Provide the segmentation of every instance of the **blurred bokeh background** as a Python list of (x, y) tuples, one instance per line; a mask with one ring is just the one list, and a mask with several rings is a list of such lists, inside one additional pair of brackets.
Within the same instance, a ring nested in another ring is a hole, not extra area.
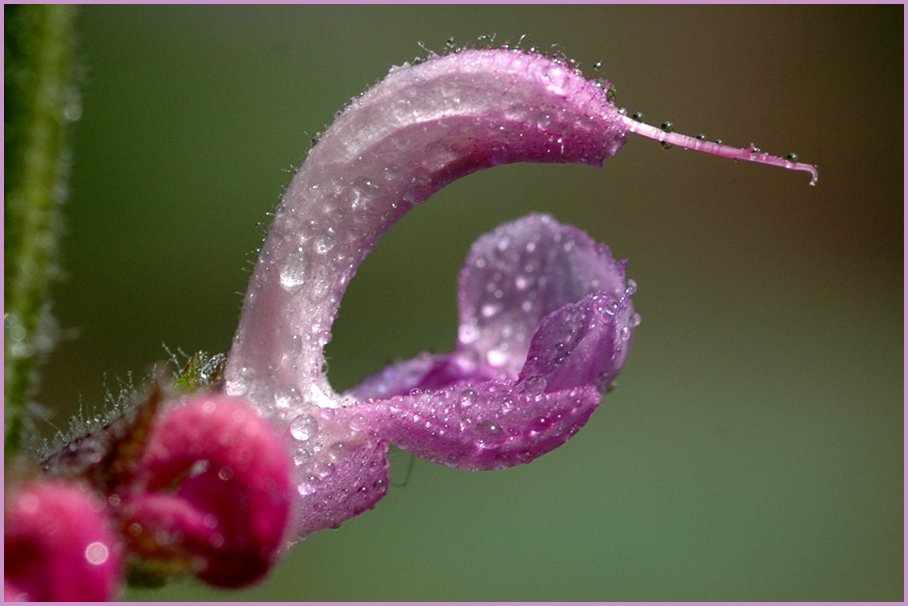
[[(71, 198), (65, 209), (64, 281), (54, 286), (55, 309), (66, 336), (44, 369), (40, 398), (61, 428), (80, 405), (90, 409), (119, 378), (141, 375), (170, 348), (224, 353), (229, 347), (255, 251), (280, 194), (318, 132), (344, 103), (398, 64), (454, 41), (469, 44), (483, 35), (561, 49), (588, 69), (599, 59), (618, 90), (617, 103), (655, 123), (671, 119), (679, 131), (799, 156), (820, 166), (820, 186), (809, 188), (807, 175), (677, 151), (635, 137), (603, 168), (519, 165), (482, 172), (456, 183), (404, 218), (366, 262), (347, 293), (329, 350), (332, 384), (344, 389), (393, 358), (452, 347), (456, 331), (455, 280), (468, 246), (482, 232), (535, 210), (582, 227), (630, 262), (630, 275), (640, 284), (635, 304), (643, 317), (624, 373), (585, 429), (566, 445), (528, 466), (494, 473), (468, 473), (416, 461), (406, 485), (394, 487), (374, 511), (295, 546), (265, 582), (248, 590), (224, 593), (187, 580), (158, 591), (127, 591), (128, 600), (902, 600), (903, 580), (903, 7), (350, 6), (218, 7), (84, 7), (80, 17), (83, 108), (74, 132)], [(399, 480), (408, 463), (404, 454), (393, 463)]]

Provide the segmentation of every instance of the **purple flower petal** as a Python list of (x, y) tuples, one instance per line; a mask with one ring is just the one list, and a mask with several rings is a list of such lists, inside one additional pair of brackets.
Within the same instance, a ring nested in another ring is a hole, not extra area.
[(457, 349), (452, 354), (437, 356), (422, 354), (410, 360), (392, 365), (347, 392), (358, 399), (383, 398), (409, 393), (413, 389), (434, 389), (465, 380), (516, 378), (527, 359), (531, 338), (547, 315), (592, 293), (612, 297), (615, 302), (626, 297), (625, 261), (615, 261), (606, 246), (596, 243), (583, 231), (571, 226), (563, 226), (550, 216), (535, 214), (504, 225), (481, 237), (473, 244), (460, 277), (459, 300), (461, 317)]
[(529, 381), (513, 382), (500, 381), (462, 382), (443, 389), (397, 396), (387, 400), (365, 402), (356, 407), (356, 414), (364, 416), (380, 435), (394, 444), (428, 460), (448, 466), (474, 470), (488, 470), (508, 467), (528, 462), (562, 444), (585, 424), (601, 398), (595, 387), (586, 386), (544, 393), (544, 380), (534, 379)]
[(520, 379), (525, 380), (534, 377), (545, 379), (547, 392), (585, 385), (594, 385), (602, 389), (607, 388), (623, 366), (632, 336), (632, 330), (639, 322), (639, 317), (634, 313), (628, 294), (616, 299), (609, 294), (599, 292), (585, 297), (575, 304), (568, 304), (545, 318), (533, 338), (526, 363), (520, 373)]
[(343, 522), (372, 508), (387, 493), (388, 477), (387, 443), (379, 438), (364, 416), (354, 408), (345, 409), (313, 410), (311, 414), (300, 415), (291, 422), (290, 431), (298, 446), (293, 454), (298, 471), (298, 477), (295, 526), (297, 537), (301, 539), (318, 530), (337, 527)]
[(505, 376), (516, 376), (526, 360), (531, 338), (542, 321), (548, 314), (591, 293), (603, 291), (617, 298), (623, 296), (625, 288), (625, 263), (614, 261), (607, 247), (596, 243), (584, 232), (570, 226), (562, 226), (548, 215), (531, 215), (500, 227), (482, 237), (473, 245), (460, 278), (459, 300), (460, 308), (459, 349), (474, 351), (484, 365)]
[(122, 566), (119, 550), (104, 514), (105, 502), (78, 485), (50, 480), (42, 480), (26, 485), (12, 495), (5, 508), (4, 537), (4, 601), (105, 601), (115, 598)]

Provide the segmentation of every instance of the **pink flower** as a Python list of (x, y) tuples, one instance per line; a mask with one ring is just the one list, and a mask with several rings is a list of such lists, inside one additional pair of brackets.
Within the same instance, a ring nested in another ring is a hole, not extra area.
[(36, 480), (14, 491), (6, 506), (4, 520), (4, 600), (9, 601), (102, 601), (114, 598), (119, 584), (122, 565), (118, 546), (109, 525), (105, 503), (82, 486), (55, 480)]
[(238, 587), (258, 581), (277, 559), (287, 525), (291, 495), (290, 462), (286, 445), (261, 415), (243, 401), (223, 395), (199, 396), (165, 411), (153, 427), (136, 474), (122, 490), (122, 526), (129, 550), (168, 571), (189, 570), (206, 582), (223, 587)]
[(345, 288), (374, 244), (405, 212), (448, 183), (480, 169), (513, 162), (575, 162), (597, 165), (622, 148), (629, 121), (612, 103), (605, 91), (570, 67), (544, 57), (503, 50), (463, 52), (392, 70), (388, 77), (349, 106), (314, 147), (285, 194), (251, 280), (226, 372), (226, 392), (247, 398), (281, 422), (295, 445), (296, 534), (300, 539), (321, 528), (335, 526), (373, 506), (387, 491), (387, 444), (393, 443), (439, 463), (473, 469), (493, 469), (529, 461), (564, 442), (585, 423), (606, 387), (622, 367), (637, 318), (629, 301), (634, 289), (608, 251), (580, 231), (536, 215), (504, 227), (476, 242), (460, 281), (461, 324), (457, 349), (447, 356), (422, 356), (392, 367), (345, 394), (334, 393), (323, 371), (323, 350)]
[(393, 366), (343, 395), (332, 390), (324, 371), (324, 350), (343, 294), (358, 267), (384, 233), (409, 210), (455, 179), (482, 169), (515, 162), (581, 163), (598, 166), (621, 149), (629, 131), (677, 146), (723, 156), (810, 172), (815, 183), (816, 168), (765, 154), (754, 148), (736, 149), (644, 125), (613, 104), (609, 81), (589, 82), (574, 67), (539, 55), (501, 49), (464, 51), (392, 69), (385, 79), (350, 104), (313, 148), (283, 197), (250, 283), (226, 371), (226, 392), (247, 398), (281, 422), (295, 445), (296, 535), (300, 539), (322, 528), (335, 526), (373, 506), (387, 492), (387, 443), (392, 443), (439, 463), (471, 469), (492, 469), (529, 461), (564, 442), (584, 424), (624, 362), (633, 329), (639, 321), (629, 300), (635, 288), (607, 250), (577, 229), (560, 226), (549, 217), (531, 217), (504, 227), (476, 242), (460, 279), (461, 323), (457, 348), (448, 356), (422, 356)]

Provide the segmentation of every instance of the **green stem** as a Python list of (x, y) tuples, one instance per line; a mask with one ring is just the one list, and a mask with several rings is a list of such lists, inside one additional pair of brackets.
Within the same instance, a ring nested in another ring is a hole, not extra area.
[(58, 210), (65, 194), (64, 134), (68, 102), (73, 100), (70, 78), (74, 25), (76, 10), (73, 6), (33, 5), (7, 6), (5, 10), (5, 202), (4, 209), (5, 231), (4, 323), (5, 327), (5, 382), (4, 386), (5, 458), (9, 462), (21, 447), (29, 402), (35, 390), (38, 360), (50, 348), (48, 285), (56, 270), (55, 264), (59, 226)]

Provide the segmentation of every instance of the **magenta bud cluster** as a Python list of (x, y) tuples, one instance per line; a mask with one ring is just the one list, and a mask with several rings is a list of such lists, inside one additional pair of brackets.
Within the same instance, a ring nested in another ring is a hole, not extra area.
[(279, 556), (288, 522), (290, 495), (290, 459), (282, 438), (261, 414), (242, 400), (219, 394), (205, 395), (166, 405), (153, 421), (133, 473), (105, 487), (91, 486), (85, 478), (98, 476), (99, 467), (82, 477), (34, 479), (14, 489), (5, 511), (5, 599), (9, 601), (99, 601), (115, 598), (122, 583), (123, 574), (129, 566), (166, 576), (190, 574), (220, 587), (239, 587), (253, 583), (264, 576)]

